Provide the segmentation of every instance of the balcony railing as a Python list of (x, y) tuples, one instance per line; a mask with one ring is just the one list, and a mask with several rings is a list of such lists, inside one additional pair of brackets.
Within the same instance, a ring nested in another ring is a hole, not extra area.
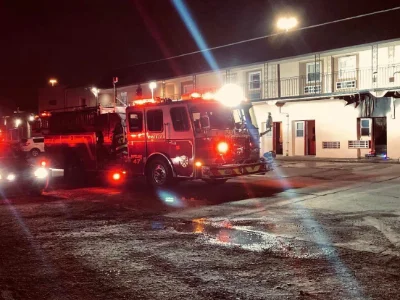
[[(400, 64), (395, 65), (378, 67), (375, 71), (371, 68), (362, 68), (351, 70), (328, 73), (312, 74), (308, 76), (284, 77), (279, 80), (272, 80), (248, 83), (237, 83), (243, 88), (248, 99), (254, 101), (265, 99), (275, 99), (295, 97), (320, 96), (327, 94), (336, 94), (354, 92), (375, 89), (388, 89), (396, 87), (400, 87)], [(218, 87), (207, 88), (199, 87), (195, 90), (200, 93), (211, 92), (218, 90)], [(167, 94), (166, 96), (172, 99), (180, 99), (181, 94)]]
[(261, 87), (258, 91), (250, 90), (245, 86), (247, 93), (249, 99), (254, 100), (279, 98), (302, 97), (329, 94), (353, 92), (374, 89), (388, 89), (400, 86), (400, 64), (398, 65), (380, 67), (375, 70), (371, 68), (365, 68), (321, 74), (311, 74), (311, 76), (302, 76), (283, 78), (280, 81), (276, 80), (271, 80), (261, 83)]

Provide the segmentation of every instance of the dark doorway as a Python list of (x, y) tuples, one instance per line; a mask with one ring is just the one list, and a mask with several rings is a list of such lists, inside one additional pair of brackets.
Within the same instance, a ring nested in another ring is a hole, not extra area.
[(283, 155), (283, 141), (282, 126), (282, 122), (274, 122), (273, 125), (273, 150), (276, 154), (281, 155)]
[(386, 117), (379, 117), (377, 118), (373, 118), (373, 129), (372, 133), (373, 141), (373, 150), (375, 150), (375, 154), (378, 155), (386, 155), (387, 153), (387, 126)]
[(305, 155), (316, 155), (316, 144), (315, 125), (315, 120), (307, 120), (309, 121), (305, 121)]

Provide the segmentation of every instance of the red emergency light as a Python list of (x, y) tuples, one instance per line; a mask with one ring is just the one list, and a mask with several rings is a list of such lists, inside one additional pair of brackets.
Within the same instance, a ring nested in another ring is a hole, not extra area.
[(117, 173), (113, 173), (112, 177), (114, 181), (119, 181), (121, 179), (121, 175), (118, 171)]

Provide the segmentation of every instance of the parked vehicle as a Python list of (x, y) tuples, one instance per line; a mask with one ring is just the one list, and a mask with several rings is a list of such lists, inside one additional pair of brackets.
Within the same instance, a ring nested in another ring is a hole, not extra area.
[(273, 156), (272, 152), (264, 157), (260, 157), (260, 141), (259, 132), (251, 115), (252, 103), (244, 102), (233, 107), (226, 106), (220, 101), (210, 98), (209, 94), (205, 99), (199, 93), (193, 93), (187, 99), (175, 101), (168, 99), (145, 99), (134, 101), (133, 105), (126, 108), (121, 107), (117, 109), (87, 108), (62, 112), (43, 112), (41, 118), (48, 127), (44, 131), (46, 156), (51, 162), (52, 166), (64, 169), (64, 175), (67, 180), (81, 182), (93, 172), (114, 180), (120, 180), (126, 176), (145, 176), (148, 182), (155, 187), (160, 187), (180, 181), (199, 179), (211, 184), (221, 184), (232, 178), (252, 174), (261, 174), (273, 170)]
[(35, 195), (40, 195), (47, 186), (50, 172), (45, 162), (31, 163), (27, 160), (26, 155), (20, 151), (16, 151), (8, 144), (4, 143), (0, 143), (0, 191), (3, 196), (8, 196), (17, 193), (25, 193)]
[(45, 151), (44, 142), (44, 137), (32, 137), (34, 138), (25, 139), (21, 139), (21, 147), (22, 151), (27, 152), (33, 157), (37, 157), (42, 153)]

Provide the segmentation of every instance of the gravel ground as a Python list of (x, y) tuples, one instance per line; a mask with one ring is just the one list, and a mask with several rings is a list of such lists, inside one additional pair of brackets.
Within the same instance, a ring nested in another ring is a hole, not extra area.
[[(284, 205), (288, 199), (285, 189), (298, 189), (297, 199), (306, 193), (304, 189), (309, 189), (312, 198), (317, 191), (328, 193), (339, 186), (346, 187), (345, 195), (351, 195), (347, 182), (338, 180), (337, 168), (330, 167), (331, 176), (326, 172), (323, 179), (317, 179), (310, 175), (291, 175), (288, 168), (285, 184), (278, 178), (254, 177), (217, 187), (209, 187), (202, 183), (189, 183), (170, 191), (149, 192), (141, 187), (122, 192), (114, 188), (85, 188), (72, 190), (60, 189), (54, 190), (41, 197), (22, 197), (3, 199), (0, 205), (0, 299), (212, 299), (399, 299), (400, 273), (400, 261), (399, 240), (400, 224), (398, 212), (367, 209), (363, 211), (340, 211), (308, 208), (305, 200)], [(330, 186), (325, 185), (326, 180), (332, 181)], [(187, 212), (197, 217), (186, 217)], [(383, 200), (376, 196), (383, 207)]]

